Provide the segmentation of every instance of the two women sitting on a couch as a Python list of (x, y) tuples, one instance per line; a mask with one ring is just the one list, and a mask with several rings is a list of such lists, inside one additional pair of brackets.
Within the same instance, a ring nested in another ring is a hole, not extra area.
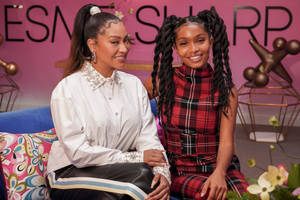
[[(82, 7), (76, 15), (69, 58), (64, 77), (53, 91), (51, 99), (51, 111), (58, 138), (52, 146), (48, 163), (50, 193), (51, 199), (132, 199), (165, 200), (169, 199), (170, 184), (172, 194), (185, 199), (225, 199), (229, 188), (241, 193), (246, 191), (247, 184), (239, 169), (239, 162), (234, 153), (233, 136), (237, 105), (237, 91), (232, 81), (228, 53), (228, 41), (225, 24), (214, 9), (201, 11), (195, 16), (181, 18), (172, 15), (166, 18), (155, 39), (156, 43), (152, 78), (145, 84), (151, 97), (158, 97), (158, 114), (164, 137), (164, 142), (170, 163), (172, 175), (172, 186), (170, 177), (168, 160), (164, 155), (164, 149), (157, 135), (157, 128), (152, 114), (146, 89), (137, 77), (120, 71), (124, 66), (131, 43), (131, 39), (124, 25), (119, 18), (111, 14), (102, 12), (97, 6), (90, 4)], [(175, 69), (172, 65), (174, 49), (184, 64)], [(208, 62), (211, 47), (214, 53), (213, 58), (213, 69)]]

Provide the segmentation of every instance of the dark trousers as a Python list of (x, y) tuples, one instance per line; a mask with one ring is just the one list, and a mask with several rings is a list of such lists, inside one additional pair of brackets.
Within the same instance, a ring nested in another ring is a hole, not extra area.
[[(48, 175), (48, 179), (50, 190), (50, 196), (52, 200), (100, 200), (123, 200), (140, 199), (135, 196), (131, 195), (128, 191), (120, 191), (102, 190), (98, 188), (93, 188), (93, 184), (89, 183), (90, 178), (94, 179), (99, 179), (99, 181), (105, 180), (116, 181), (117, 184), (128, 183), (133, 184), (147, 194), (153, 190), (150, 188), (152, 180), (154, 176), (151, 168), (147, 164), (143, 163), (116, 163), (118, 164), (113, 164), (101, 166), (95, 166), (83, 168), (76, 168), (75, 166), (71, 165), (55, 171), (55, 178), (52, 180)], [(74, 178), (76, 178), (76, 184), (72, 184), (68, 185)], [(64, 188), (65, 184), (69, 186), (66, 188)], [(131, 192), (132, 188), (129, 188)]]

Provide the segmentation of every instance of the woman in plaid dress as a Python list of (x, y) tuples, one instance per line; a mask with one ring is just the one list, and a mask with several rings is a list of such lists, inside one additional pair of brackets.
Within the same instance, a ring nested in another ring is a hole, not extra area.
[[(234, 152), (234, 134), (237, 106), (237, 91), (232, 81), (228, 53), (229, 42), (227, 37), (226, 28), (223, 21), (212, 6), (211, 10), (204, 10), (196, 15), (182, 18), (173, 15), (166, 18), (156, 37), (153, 75), (145, 82), (150, 98), (157, 97), (158, 101), (157, 105), (159, 119), (163, 129), (164, 138), (163, 143), (166, 149), (171, 167), (172, 179), (171, 194), (181, 199), (216, 199), (224, 200), (228, 190), (235, 190), (240, 194), (246, 191), (247, 183), (240, 171), (239, 161)], [(177, 67), (172, 67), (174, 49), (181, 60), (183, 66)], [(208, 62), (211, 47), (213, 54), (213, 69)]]

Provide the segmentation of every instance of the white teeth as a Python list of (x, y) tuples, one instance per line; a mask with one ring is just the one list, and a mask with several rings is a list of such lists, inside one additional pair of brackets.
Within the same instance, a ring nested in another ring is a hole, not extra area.
[(199, 56), (193, 56), (195, 57), (190, 57), (191, 60), (197, 60), (201, 57)]
[(116, 59), (120, 59), (121, 60), (125, 59), (125, 57), (116, 57)]

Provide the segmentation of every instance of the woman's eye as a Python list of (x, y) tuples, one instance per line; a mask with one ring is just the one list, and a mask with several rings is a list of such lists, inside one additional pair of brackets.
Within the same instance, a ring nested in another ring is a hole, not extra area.
[(179, 44), (180, 46), (184, 46), (188, 44), (185, 42), (180, 42)]
[(208, 39), (206, 38), (202, 38), (198, 39), (198, 42), (204, 42)]
[(119, 41), (111, 41), (112, 44), (119, 44)]

